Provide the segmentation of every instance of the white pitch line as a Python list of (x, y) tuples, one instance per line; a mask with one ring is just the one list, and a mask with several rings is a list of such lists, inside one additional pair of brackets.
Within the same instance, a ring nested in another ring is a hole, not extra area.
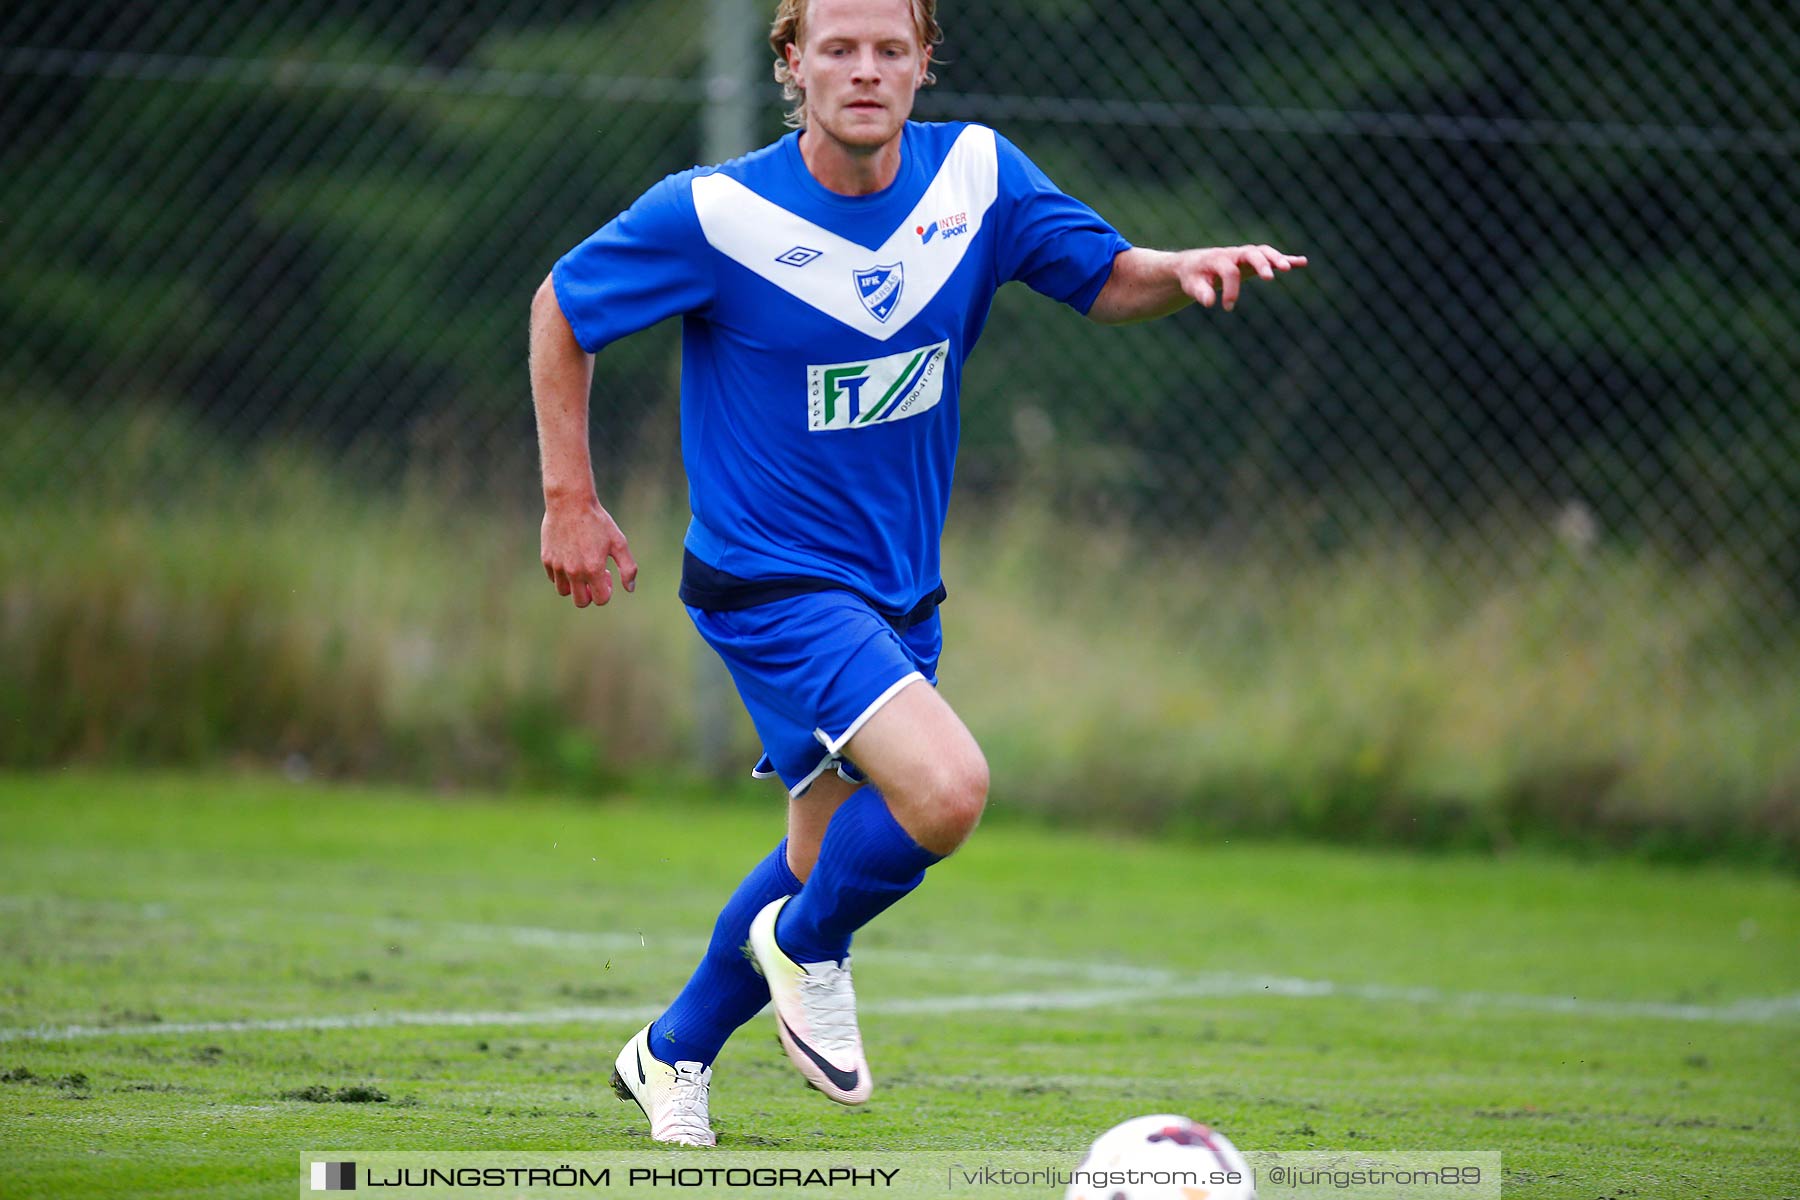
[[(652, 944), (658, 952), (688, 953), (697, 957), (706, 949), (706, 939), (638, 933), (563, 930), (554, 928), (466, 923), (426, 923), (388, 918), (374, 923), (377, 930), (401, 936), (429, 936), (446, 933), (470, 939), (495, 940), (536, 948), (615, 953), (643, 949)], [(1189, 978), (1191, 974), (1166, 969), (1100, 961), (1029, 958), (985, 953), (963, 954), (880, 946), (865, 951), (868, 956), (895, 963), (929, 969), (980, 970), (1007, 972), (1016, 975), (1044, 975), (1081, 978), (1112, 984), (1134, 982), (1165, 984)]]
[[(1382, 988), (1278, 977), (1215, 975), (1165, 983), (1103, 989), (1037, 991), (872, 1001), (861, 1005), (864, 1012), (880, 1015), (933, 1016), (954, 1013), (1084, 1009), (1125, 1006), (1166, 999), (1272, 996), (1287, 999), (1335, 997), (1449, 1007), (1530, 1011), (1579, 1016), (1629, 1017), (1731, 1023), (1763, 1023), (1800, 1013), (1800, 995), (1710, 1005), (1586, 1000), (1569, 997), (1444, 992), (1426, 988)], [(633, 1024), (654, 1018), (661, 1010), (658, 1006), (592, 1006), (523, 1011), (455, 1011), (391, 1012), (222, 1021), (0, 1029), (0, 1042), (75, 1040), (115, 1037), (402, 1027), (462, 1027), (561, 1024)]]

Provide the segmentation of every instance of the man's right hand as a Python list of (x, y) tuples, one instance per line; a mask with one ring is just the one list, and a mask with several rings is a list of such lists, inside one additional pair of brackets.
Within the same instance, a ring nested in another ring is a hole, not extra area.
[(541, 557), (545, 570), (560, 595), (572, 597), (577, 608), (606, 604), (612, 596), (613, 580), (606, 561), (610, 558), (617, 564), (625, 591), (634, 591), (638, 568), (620, 528), (596, 499), (579, 503), (553, 503), (547, 506), (541, 532)]

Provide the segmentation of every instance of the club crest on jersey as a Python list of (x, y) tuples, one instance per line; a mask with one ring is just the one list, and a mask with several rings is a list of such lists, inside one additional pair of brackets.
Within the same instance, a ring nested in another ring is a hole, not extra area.
[(890, 317), (898, 304), (903, 284), (903, 263), (888, 264), (852, 272), (860, 301), (876, 320), (885, 323)]

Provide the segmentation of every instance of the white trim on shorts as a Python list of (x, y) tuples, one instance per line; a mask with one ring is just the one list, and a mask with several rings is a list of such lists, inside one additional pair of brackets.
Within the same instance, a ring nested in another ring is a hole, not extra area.
[[(814, 736), (828, 751), (809, 773), (788, 791), (790, 798), (796, 798), (809, 789), (816, 780), (828, 770), (837, 767), (838, 774), (845, 782), (856, 784), (863, 782), (849, 777), (841, 768), (842, 751), (852, 737), (884, 706), (906, 686), (915, 681), (927, 681), (921, 672), (913, 671), (894, 683), (864, 709), (852, 722), (840, 738), (832, 739), (823, 729), (815, 728)], [(766, 779), (778, 776), (775, 770), (764, 772), (752, 768), (751, 775), (753, 779)]]
[(807, 790), (818, 778), (839, 761), (839, 755), (835, 752), (826, 754), (807, 776), (794, 786), (788, 789), (789, 798), (797, 798)]
[(830, 758), (835, 758), (861, 727), (906, 686), (915, 681), (924, 681), (923, 673), (915, 670), (894, 683), (861, 712), (839, 738), (834, 739), (821, 728), (815, 728), (814, 735), (830, 753)]

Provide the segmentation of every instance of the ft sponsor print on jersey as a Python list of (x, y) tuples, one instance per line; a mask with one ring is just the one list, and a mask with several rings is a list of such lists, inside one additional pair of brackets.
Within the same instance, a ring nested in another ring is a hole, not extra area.
[(915, 416), (936, 406), (942, 397), (949, 342), (945, 341), (888, 356), (856, 362), (808, 366), (808, 428), (813, 431), (842, 430), (887, 423)]

